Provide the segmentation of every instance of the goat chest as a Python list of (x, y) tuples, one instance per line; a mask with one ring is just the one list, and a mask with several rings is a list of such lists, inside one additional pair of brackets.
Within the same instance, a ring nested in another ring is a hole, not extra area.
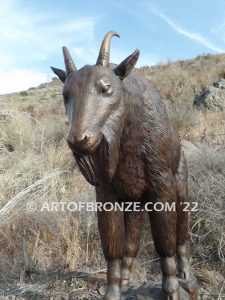
[(121, 199), (129, 199), (134, 201), (140, 199), (144, 192), (146, 188), (146, 184), (144, 172), (144, 163), (140, 157), (135, 155), (130, 154), (122, 155), (124, 153), (121, 153), (115, 175), (112, 181), (112, 186), (117, 195)]

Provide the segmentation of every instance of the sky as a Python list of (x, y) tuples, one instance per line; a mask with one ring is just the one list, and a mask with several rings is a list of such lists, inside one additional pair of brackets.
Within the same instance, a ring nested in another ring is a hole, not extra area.
[(191, 0), (187, 1), (173, 0), (169, 1), (163, 0), (109, 0), (53, 0), (9, 0), (0, 2), (0, 94), (25, 90), (29, 88), (51, 80), (54, 75), (49, 67), (53, 66), (64, 69), (64, 65), (62, 53), (62, 45), (68, 47), (78, 69), (87, 64), (95, 64), (100, 46), (105, 34), (111, 30), (118, 32), (121, 38), (114, 37), (111, 43), (111, 62), (119, 63), (133, 52), (136, 48), (140, 49), (141, 53), (137, 66), (153, 65), (170, 61), (193, 58), (200, 54), (217, 54), (225, 52), (225, 0)]

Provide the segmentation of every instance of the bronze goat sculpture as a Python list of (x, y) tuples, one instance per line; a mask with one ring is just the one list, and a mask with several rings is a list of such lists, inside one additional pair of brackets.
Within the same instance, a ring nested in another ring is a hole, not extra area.
[[(63, 91), (64, 102), (69, 121), (69, 128), (67, 138), (68, 144), (73, 153), (81, 172), (89, 183), (96, 186), (96, 198), (98, 202), (134, 202), (138, 201), (143, 205), (148, 202), (176, 203), (176, 211), (150, 211), (149, 215), (155, 247), (161, 259), (162, 283), (165, 298), (172, 300), (179, 299), (179, 284), (176, 275), (177, 270), (175, 258), (177, 254), (178, 272), (183, 279), (188, 280), (192, 277), (186, 253), (186, 243), (188, 228), (188, 212), (183, 210), (184, 204), (187, 200), (187, 167), (184, 155), (181, 149), (179, 137), (169, 121), (164, 104), (159, 95), (145, 79), (133, 69), (139, 57), (138, 49), (117, 66), (109, 63), (111, 38), (119, 34), (110, 31), (105, 37), (102, 43), (96, 65), (91, 66), (87, 65), (77, 71), (73, 61), (66, 47), (63, 48), (66, 71), (51, 67), (53, 71), (64, 84)], [(107, 275), (108, 285), (105, 300), (121, 300), (121, 286), (128, 285), (133, 261), (137, 254), (139, 246), (141, 225), (143, 217), (143, 208), (139, 211), (133, 211), (126, 212), (118, 210), (106, 211), (98, 211), (98, 222), (103, 251), (107, 262)], [(189, 299), (198, 299), (194, 296)]]

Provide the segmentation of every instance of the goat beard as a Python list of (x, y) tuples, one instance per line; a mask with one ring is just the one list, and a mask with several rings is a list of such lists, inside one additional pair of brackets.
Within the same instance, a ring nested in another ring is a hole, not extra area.
[(107, 141), (104, 136), (103, 137), (99, 145), (94, 153), (86, 154), (82, 155), (76, 154), (74, 152), (74, 156), (81, 172), (87, 181), (91, 184), (95, 186), (97, 186), (101, 185), (105, 182), (109, 182), (110, 180), (109, 169), (109, 145)]
[(88, 182), (93, 185), (96, 186), (107, 184), (109, 184), (115, 174), (119, 158), (120, 139), (122, 134), (123, 126), (123, 110), (110, 115), (103, 127), (101, 132), (103, 136), (101, 141), (95, 152), (91, 154), (87, 154), (81, 155), (74, 154), (76, 160), (81, 172)]

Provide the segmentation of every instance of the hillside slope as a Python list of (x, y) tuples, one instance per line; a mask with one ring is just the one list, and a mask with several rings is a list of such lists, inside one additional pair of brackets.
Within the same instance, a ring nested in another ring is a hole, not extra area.
[[(91, 212), (47, 211), (40, 211), (44, 203), (79, 201), (95, 201), (94, 188), (87, 184), (79, 172), (65, 141), (67, 123), (61, 95), (62, 84), (56, 79), (51, 82), (19, 93), (0, 96), (0, 204), (1, 209), (0, 232), (0, 299), (7, 299), (11, 295), (19, 295), (20, 299), (31, 299), (31, 294), (41, 294), (40, 299), (88, 299), (99, 299), (101, 280), (85, 280), (91, 276), (79, 276), (80, 272), (104, 273), (106, 268), (101, 249), (95, 214)], [(214, 56), (204, 55), (192, 60), (141, 68), (137, 71), (150, 80), (165, 101), (170, 115), (181, 136), (189, 167), (189, 196), (191, 202), (198, 202), (198, 211), (191, 213), (189, 246), (191, 254), (191, 264), (198, 279), (201, 289), (201, 295), (208, 295), (209, 299), (217, 299), (218, 295), (225, 295), (224, 283), (225, 277), (224, 267), (225, 259), (225, 222), (224, 218), (225, 204), (224, 190), (225, 182), (225, 112), (197, 111), (193, 106), (194, 99), (206, 86), (210, 86), (213, 82), (225, 76), (225, 55)], [(150, 229), (146, 218), (139, 255), (134, 267), (131, 284), (138, 285), (147, 281), (160, 282), (159, 260), (150, 237)], [(36, 209), (28, 211), (29, 202), (35, 203)], [(10, 207), (5, 205), (10, 202)]]

